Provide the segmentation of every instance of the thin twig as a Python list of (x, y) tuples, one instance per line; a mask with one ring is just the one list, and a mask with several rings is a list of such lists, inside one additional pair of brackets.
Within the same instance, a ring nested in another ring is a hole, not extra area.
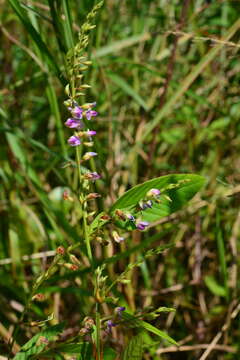
[(4, 28), (2, 24), (0, 24), (0, 28), (5, 36), (12, 42), (18, 46), (23, 50), (36, 62), (43, 72), (47, 73), (47, 70), (44, 65), (39, 59), (30, 49), (20, 42), (7, 31), (5, 27)]
[[(240, 310), (240, 302), (231, 313), (229, 317), (227, 319), (225, 323), (222, 327), (221, 329), (216, 335), (206, 349), (206, 350), (199, 359), (200, 360), (206, 360), (208, 356), (216, 347), (221, 345), (217, 345), (218, 342), (222, 336), (224, 332), (226, 332), (229, 328), (231, 324), (231, 322), (238, 314)], [(225, 344), (224, 347), (226, 347)]]
[[(164, 354), (162, 353), (178, 352), (193, 351), (197, 350), (206, 349), (209, 347), (209, 344), (199, 344), (195, 345), (186, 345), (178, 347), (174, 346), (170, 346), (170, 347), (164, 349), (160, 349), (157, 351), (157, 355)], [(230, 346), (222, 345), (215, 345), (213, 349), (214, 350), (223, 351), (227, 352), (236, 353), (236, 349)]]
[[(52, 251), (47, 251), (43, 252), (35, 253), (31, 255), (23, 255), (21, 258), (22, 261), (25, 261), (37, 259), (41, 259), (47, 257), (51, 257), (55, 256), (56, 252), (55, 250), (50, 250)], [(6, 258), (1, 260), (0, 261), (0, 265), (6, 265), (12, 263), (12, 259), (10, 258)]]

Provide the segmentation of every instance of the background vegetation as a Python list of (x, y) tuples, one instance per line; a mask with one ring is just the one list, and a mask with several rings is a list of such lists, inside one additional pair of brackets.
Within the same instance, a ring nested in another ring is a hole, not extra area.
[[(145, 359), (238, 359), (240, 336), (240, 325), (237, 315), (240, 309), (239, 300), (238, 258), (240, 218), (239, 205), (240, 177), (238, 152), (240, 148), (239, 55), (240, 1), (168, 0), (106, 0), (96, 20), (96, 29), (92, 32), (89, 51), (93, 64), (86, 77), (91, 87), (87, 100), (97, 101), (97, 109), (100, 115), (93, 128), (98, 131), (96, 167), (102, 171), (103, 178), (98, 187), (104, 198), (98, 204), (100, 211), (104, 202), (107, 207), (127, 189), (150, 178), (173, 173), (194, 173), (205, 176), (207, 183), (204, 190), (182, 211), (160, 221), (144, 234), (137, 232), (122, 248), (111, 245), (104, 248), (96, 246), (96, 257), (102, 259), (103, 252), (110, 260), (114, 253), (108, 272), (113, 279), (130, 261), (139, 260), (148, 248), (175, 242), (175, 247), (162, 254), (144, 262), (140, 268), (130, 273), (131, 284), (119, 286), (118, 295), (131, 311), (151, 307), (167, 306), (176, 308), (176, 313), (164, 314), (154, 321), (155, 326), (166, 331), (180, 343), (182, 352), (167, 343), (145, 336)], [(63, 167), (71, 152), (65, 143), (69, 133), (62, 125), (67, 115), (64, 105), (64, 56), (94, 2), (89, 0), (75, 1), (32, 1), (0, 0), (1, 77), (0, 104), (1, 129), (0, 258), (0, 315), (1, 355), (7, 352), (6, 343), (22, 310), (33, 279), (47, 264), (57, 246), (77, 241), (78, 235), (74, 227), (78, 219), (69, 216), (72, 206), (62, 200), (62, 189), (71, 184), (69, 169)], [(91, 313), (92, 306), (85, 273), (78, 271), (51, 277), (44, 289), (47, 300), (33, 308), (29, 321), (46, 319), (47, 315), (54, 313), (54, 319), (49, 323), (67, 322), (62, 340), (79, 332), (81, 318)], [(115, 328), (109, 341), (120, 353), (126, 344), (123, 331)], [(38, 331), (35, 327), (23, 327), (15, 345), (15, 351)]]

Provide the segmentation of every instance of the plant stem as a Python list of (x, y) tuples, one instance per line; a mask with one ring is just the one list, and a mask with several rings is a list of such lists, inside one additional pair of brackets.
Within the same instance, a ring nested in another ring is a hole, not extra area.
[(78, 171), (79, 179), (79, 199), (81, 207), (83, 221), (84, 239), (84, 240), (86, 244), (87, 252), (90, 263), (92, 264), (92, 259), (93, 259), (90, 242), (89, 233), (89, 228), (87, 222), (87, 216), (88, 216), (86, 204), (84, 201), (84, 196), (83, 191), (84, 191), (82, 174), (81, 171), (80, 158), (81, 156), (79, 147), (76, 147), (76, 154)]
[(83, 221), (84, 233), (85, 241), (87, 249), (88, 257), (90, 261), (91, 265), (93, 262), (93, 258), (91, 248), (89, 235), (88, 230), (87, 218), (87, 214), (86, 209), (83, 209)]
[(96, 306), (96, 340), (97, 356), (97, 360), (101, 360), (101, 345), (100, 328), (101, 326), (100, 321), (99, 304), (97, 301)]

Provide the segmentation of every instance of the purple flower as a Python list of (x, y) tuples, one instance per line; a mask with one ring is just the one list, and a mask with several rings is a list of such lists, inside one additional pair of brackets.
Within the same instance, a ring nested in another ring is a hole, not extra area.
[(152, 202), (150, 199), (149, 202), (148, 200), (145, 204), (143, 201), (139, 202), (139, 206), (142, 210), (146, 210), (147, 208), (151, 208), (153, 203)]
[(145, 210), (147, 207), (147, 205), (142, 201), (140, 201), (139, 204), (139, 206), (141, 210)]
[(116, 326), (115, 322), (114, 324), (112, 320), (108, 320), (107, 323), (107, 331), (110, 332), (111, 332), (112, 328)]
[(135, 217), (133, 215), (129, 214), (126, 215), (129, 220), (131, 221), (135, 221)]
[(145, 221), (142, 221), (140, 222), (136, 225), (137, 229), (143, 231), (141, 230), (145, 230), (145, 229), (149, 224), (149, 223)]
[(90, 136), (96, 135), (96, 131), (92, 130), (87, 130), (85, 133), (86, 135), (92, 137)]
[(160, 190), (158, 189), (152, 188), (154, 189), (149, 190), (147, 194), (148, 197), (155, 197), (159, 195), (160, 195)]
[(91, 172), (84, 174), (84, 178), (88, 180), (92, 180), (93, 181), (98, 179), (102, 177), (98, 174), (96, 173), (98, 172), (94, 172), (90, 173)]
[(73, 146), (77, 146), (81, 144), (81, 141), (79, 137), (77, 136), (71, 136), (68, 140), (69, 145)]
[(65, 123), (66, 126), (70, 128), (81, 128), (83, 127), (83, 123), (79, 120), (74, 118), (69, 118)]
[(88, 109), (85, 113), (87, 120), (89, 120), (93, 117), (97, 116), (99, 114), (95, 111), (90, 109)]
[(98, 155), (96, 154), (98, 153), (92, 152), (88, 152), (84, 154), (83, 159), (84, 160), (88, 160), (93, 157)]
[(122, 316), (122, 312), (125, 311), (126, 308), (124, 307), (117, 307), (116, 310), (117, 314), (121, 317)]
[(73, 116), (79, 119), (82, 119), (83, 115), (83, 109), (81, 107), (77, 106), (75, 106), (72, 110), (71, 112)]

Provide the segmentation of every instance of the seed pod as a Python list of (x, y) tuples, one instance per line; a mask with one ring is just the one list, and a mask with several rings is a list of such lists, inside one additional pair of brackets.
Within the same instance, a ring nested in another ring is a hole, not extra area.
[(77, 265), (81, 265), (81, 263), (77, 258), (75, 255), (71, 254), (70, 255), (70, 260), (71, 260), (73, 264)]

